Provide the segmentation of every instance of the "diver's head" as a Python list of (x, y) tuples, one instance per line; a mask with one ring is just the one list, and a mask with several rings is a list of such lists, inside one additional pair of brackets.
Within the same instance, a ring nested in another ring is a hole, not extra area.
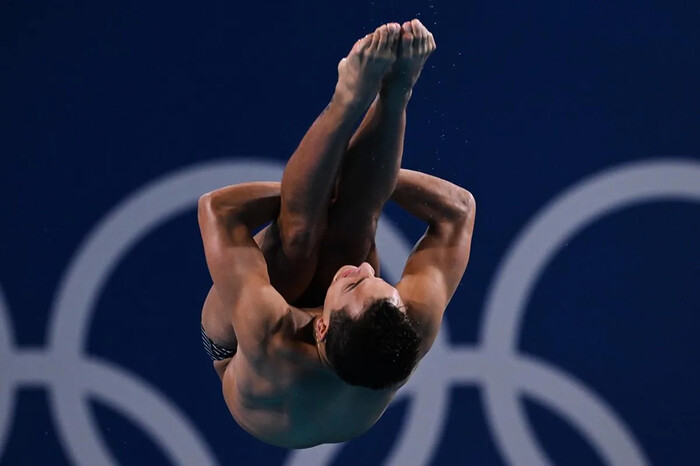
[(371, 301), (379, 299), (387, 299), (401, 309), (403, 304), (397, 290), (387, 282), (376, 276), (373, 268), (369, 263), (365, 262), (357, 267), (350, 265), (343, 266), (337, 271), (333, 280), (326, 293), (323, 316), (328, 323), (333, 312), (343, 309), (351, 318), (359, 318), (366, 310), (367, 301)]
[(374, 269), (366, 262), (357, 267), (345, 266), (339, 269), (326, 295), (322, 317), (318, 319), (314, 329), (320, 350), (341, 379), (350, 384), (379, 389), (394, 387), (406, 380), (417, 364), (420, 342), (414, 322), (409, 318), (397, 289), (374, 275)]

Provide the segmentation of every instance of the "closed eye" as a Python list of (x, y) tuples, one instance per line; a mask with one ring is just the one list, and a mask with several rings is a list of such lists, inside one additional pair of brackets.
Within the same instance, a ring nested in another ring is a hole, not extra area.
[(344, 292), (348, 292), (352, 290), (357, 287), (360, 283), (366, 279), (366, 277), (364, 277), (353, 284), (347, 287), (344, 291)]

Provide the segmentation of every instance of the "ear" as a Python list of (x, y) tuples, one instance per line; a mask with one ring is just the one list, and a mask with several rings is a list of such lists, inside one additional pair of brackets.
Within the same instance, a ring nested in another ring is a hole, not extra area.
[(322, 315), (315, 321), (315, 332), (317, 341), (321, 342), (325, 341), (326, 335), (327, 337), (328, 325)]

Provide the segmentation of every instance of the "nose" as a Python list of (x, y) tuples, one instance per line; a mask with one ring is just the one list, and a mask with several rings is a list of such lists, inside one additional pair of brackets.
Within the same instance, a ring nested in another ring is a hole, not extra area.
[(373, 267), (368, 263), (367, 262), (363, 262), (358, 268), (358, 272), (360, 272), (363, 274), (368, 274), (372, 276), (375, 276), (375, 271)]

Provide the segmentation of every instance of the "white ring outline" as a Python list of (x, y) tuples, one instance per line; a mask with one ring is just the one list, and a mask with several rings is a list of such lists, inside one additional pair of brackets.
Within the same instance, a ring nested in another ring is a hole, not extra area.
[(15, 396), (13, 378), (4, 374), (12, 374), (11, 367), (12, 362), (11, 358), (15, 350), (15, 346), (9, 320), (9, 308), (6, 302), (2, 288), (0, 286), (0, 374), (4, 375), (0, 379), (0, 458), (2, 457), (2, 453), (9, 436), (8, 434), (14, 414), (15, 406), (14, 400)]
[[(73, 257), (58, 287), (49, 322), (49, 340), (47, 351), (25, 350), (13, 358), (10, 374), (14, 381), (47, 387), (59, 436), (70, 458), (78, 464), (116, 464), (85, 404), (87, 395), (92, 394), (116, 410), (126, 414), (158, 443), (170, 458), (184, 464), (214, 464), (213, 457), (196, 431), (179, 411), (161, 395), (162, 403), (158, 403), (157, 390), (132, 376), (132, 397), (127, 401), (115, 387), (128, 385), (128, 377), (114, 366), (85, 354), (84, 347), (94, 307), (103, 286), (114, 269), (130, 248), (159, 224), (194, 206), (201, 193), (226, 185), (258, 179), (280, 179), (283, 168), (269, 161), (249, 159), (243, 162), (213, 162), (183, 169), (146, 185), (108, 212), (82, 243)], [(382, 218), (377, 233), (377, 244), (392, 258), (407, 257), (411, 247), (396, 227)], [(388, 271), (395, 278), (401, 275), (404, 261), (393, 259)], [(138, 413), (147, 412), (155, 406), (162, 408), (157, 416), (139, 417)], [(421, 405), (433, 412), (429, 403), (412, 403), (417, 408)], [(101, 378), (112, 380), (106, 384)], [(440, 433), (435, 429), (433, 437)]]
[[(505, 255), (486, 301), (482, 339), (485, 357), (494, 361), (514, 360), (517, 352), (517, 337), (531, 292), (545, 267), (566, 241), (585, 227), (603, 216), (634, 204), (660, 200), (683, 200), (700, 202), (700, 163), (690, 160), (662, 159), (631, 163), (610, 169), (580, 182), (555, 198), (530, 221)], [(587, 390), (581, 383), (569, 381), (568, 387), (558, 396), (566, 395), (587, 404), (587, 409), (577, 409), (578, 420), (570, 410), (566, 419), (576, 426), (603, 458), (610, 464), (650, 464), (641, 447), (623, 423), (603, 414), (614, 412), (604, 401)], [(502, 407), (516, 405), (519, 391), (510, 376), (506, 382), (492, 378), (485, 381), (486, 408), (492, 422), (490, 426), (496, 440), (510, 463), (515, 465), (548, 464), (538, 442), (522, 442), (526, 434), (532, 439), (536, 439), (526, 422), (522, 407), (517, 408), (518, 417)], [(524, 378), (550, 391), (554, 383), (563, 388), (567, 383), (560, 371), (550, 371), (550, 384), (543, 384), (545, 374)], [(555, 399), (541, 399), (551, 408), (559, 408), (560, 415), (566, 412)], [(513, 374), (514, 366), (503, 372)], [(546, 367), (542, 362), (539, 369)]]
[[(537, 216), (519, 237), (510, 250), (499, 269), (488, 300), (485, 314), (486, 320), (483, 335), (487, 336), (483, 339), (484, 347), (478, 353), (468, 348), (446, 352), (447, 348), (442, 338), (438, 338), (434, 348), (436, 355), (441, 356), (443, 362), (450, 361), (447, 365), (448, 370), (443, 372), (442, 379), (451, 379), (451, 381), (482, 382), (489, 386), (485, 393), (492, 395), (486, 397), (490, 416), (496, 422), (491, 426), (496, 439), (508, 458), (514, 464), (533, 464), (524, 461), (534, 461), (538, 464), (547, 464), (546, 458), (540, 450), (535, 441), (529, 445), (523, 444), (522, 440), (528, 437), (533, 440), (532, 433), (524, 422), (520, 406), (511, 406), (519, 416), (520, 425), (514, 432), (521, 432), (513, 438), (509, 438), (509, 433), (504, 434), (510, 427), (504, 429), (502, 424), (499, 428), (499, 414), (494, 412), (494, 400), (506, 401), (501, 406), (509, 405), (508, 401), (514, 402), (518, 391), (523, 390), (539, 399), (539, 401), (548, 406), (567, 418), (571, 422), (586, 436), (588, 441), (597, 444), (601, 439), (595, 437), (596, 429), (591, 430), (586, 428), (592, 426), (597, 428), (601, 416), (609, 421), (612, 420), (613, 429), (627, 437), (630, 443), (627, 447), (632, 456), (627, 458), (635, 461), (628, 463), (620, 463), (616, 454), (610, 455), (611, 451), (609, 446), (603, 448), (602, 456), (613, 464), (647, 464), (648, 462), (639, 446), (635, 444), (632, 436), (627, 434), (624, 424), (617, 422), (609, 408), (578, 382), (572, 379), (568, 379), (557, 369), (549, 367), (529, 356), (522, 356), (517, 359), (515, 344), (516, 332), (512, 331), (518, 328), (525, 304), (524, 300), (519, 302), (521, 307), (514, 310), (508, 310), (506, 306), (501, 307), (497, 305), (499, 297), (499, 289), (508, 291), (509, 287), (507, 270), (516, 270), (520, 276), (523, 272), (513, 265), (519, 262), (513, 258), (519, 258), (518, 253), (523, 244), (527, 245), (531, 238), (542, 240), (540, 236), (532, 236), (534, 231), (538, 231), (536, 227), (546, 224), (542, 218), (549, 219), (548, 215), (553, 215), (552, 212), (556, 212), (558, 206), (562, 205), (562, 201), (555, 200), (551, 203), (549, 208), (545, 209), (543, 214)], [(564, 194), (558, 197), (571, 202), (572, 198), (579, 202), (586, 197), (575, 197), (576, 193), (592, 186), (598, 181), (602, 180), (613, 185), (607, 185), (601, 182), (600, 186), (606, 186), (612, 190), (603, 193), (607, 203), (604, 211), (588, 215), (587, 220), (574, 222), (574, 226), (570, 226), (567, 235), (572, 235), (587, 224), (606, 213), (634, 202), (643, 202), (660, 198), (700, 200), (700, 186), (697, 182), (700, 178), (700, 164), (690, 161), (673, 161), (663, 160), (663, 161), (632, 164), (607, 171), (586, 181), (579, 183)], [(34, 378), (38, 382), (43, 383), (60, 380), (64, 388), (74, 384), (66, 383), (67, 377), (56, 374), (49, 376), (52, 367), (67, 363), (63, 355), (71, 349), (70, 344), (64, 344), (64, 351), (60, 353), (54, 353), (51, 359), (44, 355), (34, 354), (30, 351), (24, 351), (25, 360), (29, 365), (22, 364), (18, 357), (7, 363), (7, 359), (0, 361), (4, 366), (10, 366), (9, 375), (22, 373), (20, 377), (11, 377), (5, 382), (12, 385), (20, 381), (29, 381)], [(588, 403), (593, 412), (600, 411), (581, 423), (580, 411), (562, 408), (560, 396), (564, 392), (578, 396), (581, 403)], [(519, 293), (523, 293), (527, 297), (541, 269), (556, 251), (561, 241), (561, 237), (559, 242), (541, 241), (546, 244), (553, 244), (554, 246), (544, 254), (539, 250), (540, 262), (536, 266), (533, 279), (526, 286), (522, 286)], [(0, 337), (3, 332), (8, 333), (7, 341), (12, 345), (8, 331), (9, 328), (2, 317), (7, 312), (0, 289)], [(636, 190), (625, 190), (623, 182), (623, 189), (619, 192), (628, 193), (619, 196), (618, 183), (630, 180), (624, 173), (633, 172), (635, 176), (631, 178), (637, 181)], [(135, 380), (135, 398), (143, 397), (144, 393), (148, 394), (154, 392), (153, 388), (144, 387), (142, 383)], [(66, 278), (59, 289), (59, 297), (55, 303), (57, 310), (65, 297), (65, 289), (71, 281)], [(182, 417), (173, 406), (165, 402), (161, 410), (175, 412), (175, 423), (182, 423)], [(54, 335), (61, 336), (60, 325), (57, 325), (52, 333), (52, 343), (58, 348), (62, 340)], [(210, 182), (211, 188), (197, 191), (200, 193), (218, 186), (238, 182), (229, 177), (225, 182)], [(88, 312), (83, 313), (84, 320), (78, 322), (78, 326), (85, 330), (89, 311), (94, 303), (88, 299)], [(108, 366), (100, 377), (106, 377), (119, 370)], [(536, 383), (517, 388), (517, 379)], [(70, 270), (75, 266), (80, 264), (83, 254), (77, 254), (78, 259), (73, 260)], [(399, 394), (399, 398), (415, 390), (410, 390), (410, 383)], [(462, 364), (468, 364), (466, 373), (456, 374), (454, 368), (463, 369)], [(43, 367), (46, 372), (39, 374), (26, 367), (37, 368)], [(128, 379), (127, 374), (123, 373), (118, 375), (112, 382), (117, 382), (120, 378)], [(677, 185), (667, 186), (665, 176), (669, 177)], [(610, 207), (610, 193), (618, 193), (618, 196), (612, 199), (614, 207)], [(0, 404), (9, 398), (0, 391)], [(151, 424), (147, 422), (140, 425), (147, 430), (158, 425), (146, 426)], [(547, 391), (547, 387), (558, 385), (566, 387)], [(511, 376), (504, 379), (502, 369), (506, 369)], [(111, 265), (103, 269), (105, 276), (111, 271)], [(192, 169), (180, 172), (181, 176), (197, 170)], [(147, 187), (140, 191), (142, 196), (150, 192)], [(337, 450), (336, 445), (320, 449), (327, 450)], [(244, 170), (246, 179), (244, 181), (250, 180), (250, 172)], [(209, 453), (209, 461), (201, 464), (213, 464), (213, 458)], [(105, 447), (98, 441), (92, 446), (100, 448)], [(170, 180), (161, 181), (160, 185), (170, 185)], [(125, 401), (117, 401), (115, 406), (126, 405)], [(109, 464), (114, 461), (108, 457), (102, 456), (98, 459), (108, 459)], [(136, 413), (142, 414), (139, 410), (132, 410), (132, 415), (137, 417)], [(0, 427), (6, 428), (6, 424), (0, 418)], [(125, 249), (136, 240), (132, 238), (124, 248)], [(491, 334), (496, 334), (497, 340), (489, 339)], [(502, 309), (501, 314), (492, 312), (492, 308), (496, 310)], [(199, 442), (203, 450), (200, 439), (194, 436), (195, 443)], [(75, 350), (79, 352), (79, 344), (77, 338)], [(547, 381), (544, 392), (541, 381)], [(437, 445), (433, 442), (432, 448), (426, 449), (432, 451)], [(109, 363), (102, 361), (98, 365), (108, 365)], [(500, 332), (498, 328), (510, 330), (505, 332)], [(172, 437), (168, 436), (168, 444), (171, 444)], [(153, 215), (153, 209), (149, 208), (149, 215)], [(493, 324), (499, 319), (503, 320), (499, 324)], [(435, 378), (431, 378), (432, 383), (438, 382)], [(508, 421), (513, 421), (513, 417), (509, 415)], [(432, 434), (436, 433), (438, 429), (432, 429)], [(76, 387), (80, 390), (85, 390), (85, 387)], [(166, 447), (162, 442), (158, 442), (162, 447)], [(512, 374), (521, 374), (517, 377), (513, 377)], [(3, 446), (0, 440), (0, 453)], [(268, 179), (269, 177), (264, 176), (259, 179)], [(503, 334), (512, 338), (503, 338)], [(77, 454), (73, 456), (74, 460), (78, 458)], [(206, 166), (194, 167), (202, 169)], [(99, 288), (102, 284), (97, 280)], [(490, 341), (498, 341), (490, 345)], [(108, 220), (114, 216), (108, 215)], [(55, 321), (61, 321), (58, 316)], [(498, 393), (500, 387), (503, 393)], [(159, 434), (166, 435), (161, 430)], [(81, 251), (88, 249), (84, 246)], [(154, 399), (160, 398), (156, 394)], [(322, 455), (328, 459), (329, 455)], [(402, 435), (404, 441), (407, 437)], [(317, 449), (312, 449), (304, 451), (312, 451)], [(92, 358), (94, 363), (97, 358)], [(420, 376), (415, 378), (420, 381)], [(123, 204), (129, 204), (126, 200)], [(85, 368), (84, 364), (78, 364)], [(79, 369), (75, 365), (73, 369)], [(129, 404), (133, 398), (129, 398)], [(185, 419), (184, 425), (188, 425)], [(131, 198), (140, 197), (136, 195)], [(101, 231), (99, 227), (95, 230)], [(65, 335), (65, 328), (62, 333)], [(103, 395), (101, 392), (96, 395)], [(660, 172), (664, 176), (659, 176)], [(85, 243), (90, 244), (90, 240)], [(393, 460), (398, 459), (394, 456)], [(188, 429), (184, 430), (189, 433)], [(157, 424), (161, 424), (160, 420)]]
[[(48, 328), (49, 340), (45, 351), (33, 350), (14, 351), (12, 358), (3, 362), (9, 369), (2, 388), (7, 386), (11, 389), (20, 383), (42, 386), (47, 389), (58, 434), (69, 458), (78, 465), (116, 464), (87, 408), (87, 398), (90, 394), (135, 421), (164, 451), (174, 463), (206, 465), (216, 464), (214, 456), (200, 433), (183, 413), (163, 395), (134, 375), (129, 375), (107, 362), (85, 354), (84, 345), (95, 304), (103, 285), (119, 261), (136, 242), (161, 223), (195, 206), (200, 194), (223, 185), (247, 181), (251, 178), (272, 179), (281, 177), (282, 168), (269, 161), (213, 162), (190, 167), (161, 177), (142, 188), (108, 212), (82, 243), (73, 257), (57, 289)], [(8, 414), (1, 422), (4, 427), (10, 421)], [(7, 403), (5, 394), (1, 402)], [(150, 413), (145, 418), (141, 413)]]
[[(281, 179), (282, 170), (280, 166), (269, 161), (258, 160), (254, 162), (212, 162), (183, 169), (154, 181), (132, 195), (111, 211), (82, 244), (68, 268), (59, 286), (49, 327), (49, 350), (63, 361), (80, 359), (84, 351), (89, 323), (97, 299), (107, 279), (120, 260), (132, 246), (160, 224), (196, 206), (197, 200), (202, 193), (227, 185), (258, 179)], [(61, 425), (59, 431), (73, 458), (80, 458), (80, 464), (105, 464), (110, 459), (104, 452), (108, 451), (92, 418), (86, 410), (85, 391), (89, 384), (76, 385), (77, 377), (56, 377), (51, 394), (56, 417)], [(165, 452), (177, 457), (182, 464), (215, 464), (215, 459), (201, 435), (182, 414), (175, 420), (172, 415), (180, 412), (170, 403), (153, 404), (156, 399), (168, 400), (163, 396), (157, 396), (154, 389), (143, 386), (133, 391), (130, 401), (132, 417), (141, 412), (151, 412), (157, 406), (170, 408), (148, 417), (140, 419), (152, 428), (147, 430), (160, 445), (171, 445)], [(120, 391), (103, 382), (102, 391), (108, 390), (111, 400), (122, 400)]]
[[(427, 411), (429, 422), (403, 423), (402, 432), (410, 423), (411, 436), (401, 436), (392, 448), (387, 461), (391, 465), (428, 464), (438, 444), (434, 442), (427, 447), (421, 439), (433, 437), (440, 426), (444, 429), (444, 417), (448, 387), (456, 382), (477, 384), (482, 387), (488, 423), (497, 445), (509, 464), (523, 466), (551, 464), (526, 420), (526, 415), (516, 396), (522, 391), (564, 418), (575, 427), (607, 464), (626, 465), (646, 465), (651, 463), (629, 429), (608, 404), (583, 384), (562, 371), (531, 356), (518, 354), (515, 342), (529, 294), (543, 268), (566, 239), (605, 214), (632, 204), (660, 199), (676, 199), (700, 202), (700, 164), (691, 160), (663, 160), (632, 163), (606, 170), (581, 181), (554, 199), (533, 218), (513, 242), (497, 271), (486, 302), (481, 342), (476, 347), (456, 346), (450, 350), (446, 341), (439, 336), (427, 358), (436, 360), (423, 363), (409, 383), (399, 393), (397, 399), (413, 395), (422, 387), (431, 387), (436, 400), (433, 412)], [(286, 463), (293, 466), (318, 466), (331, 463), (343, 444), (334, 444), (293, 452)], [(426, 366), (441, 367), (424, 376), (422, 371)]]

